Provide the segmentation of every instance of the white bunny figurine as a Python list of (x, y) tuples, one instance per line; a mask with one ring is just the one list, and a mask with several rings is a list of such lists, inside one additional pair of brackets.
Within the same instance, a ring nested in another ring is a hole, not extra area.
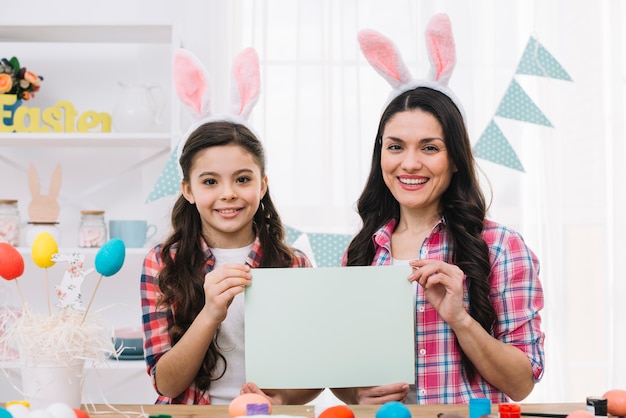
[(76, 252), (69, 256), (61, 254), (54, 254), (51, 259), (56, 262), (63, 261), (67, 262), (68, 266), (61, 281), (60, 285), (55, 286), (58, 299), (56, 306), (63, 308), (67, 308), (80, 309), (82, 301), (81, 285), (84, 280), (85, 276), (94, 271), (93, 268), (85, 270), (83, 266), (84, 259), (84, 255)]

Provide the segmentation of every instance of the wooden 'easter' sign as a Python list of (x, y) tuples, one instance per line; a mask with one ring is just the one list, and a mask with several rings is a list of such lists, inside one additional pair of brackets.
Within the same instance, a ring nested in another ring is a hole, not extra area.
[(0, 132), (30, 132), (34, 133), (53, 132), (111, 132), (111, 115), (103, 112), (87, 111), (80, 114), (69, 101), (59, 101), (53, 107), (44, 109), (33, 107), (20, 106), (13, 112), (13, 125), (6, 125), (4, 119), (11, 117), (11, 111), (4, 107), (14, 105), (18, 96), (7, 94), (0, 94)]

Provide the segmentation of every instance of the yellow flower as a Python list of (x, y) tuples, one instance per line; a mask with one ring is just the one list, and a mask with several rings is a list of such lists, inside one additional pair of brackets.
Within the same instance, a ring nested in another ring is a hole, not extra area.
[(13, 86), (12, 77), (11, 79), (10, 75), (6, 74), (2, 73), (4, 74), (0, 74), (0, 94), (3, 94), (9, 92)]

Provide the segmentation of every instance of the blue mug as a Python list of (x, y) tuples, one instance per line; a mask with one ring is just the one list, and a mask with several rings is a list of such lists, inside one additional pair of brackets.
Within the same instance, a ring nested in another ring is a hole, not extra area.
[(127, 248), (141, 248), (156, 234), (157, 230), (156, 225), (148, 224), (146, 220), (109, 220), (109, 235), (111, 239), (116, 238), (121, 239)]

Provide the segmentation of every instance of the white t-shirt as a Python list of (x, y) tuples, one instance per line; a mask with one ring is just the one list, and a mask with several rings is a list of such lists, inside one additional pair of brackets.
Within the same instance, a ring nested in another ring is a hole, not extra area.
[[(220, 405), (227, 405), (240, 394), (241, 385), (245, 382), (245, 354), (244, 327), (244, 293), (236, 295), (228, 309), (227, 318), (222, 322), (217, 341), (220, 351), (227, 360), (227, 368), (225, 373), (220, 379), (211, 382), (211, 386), (209, 390), (211, 404)], [(252, 248), (252, 244), (246, 247), (233, 249), (227, 249), (211, 248), (216, 260), (215, 267), (229, 263), (244, 263)], [(217, 368), (223, 370), (223, 363), (219, 362)]]

